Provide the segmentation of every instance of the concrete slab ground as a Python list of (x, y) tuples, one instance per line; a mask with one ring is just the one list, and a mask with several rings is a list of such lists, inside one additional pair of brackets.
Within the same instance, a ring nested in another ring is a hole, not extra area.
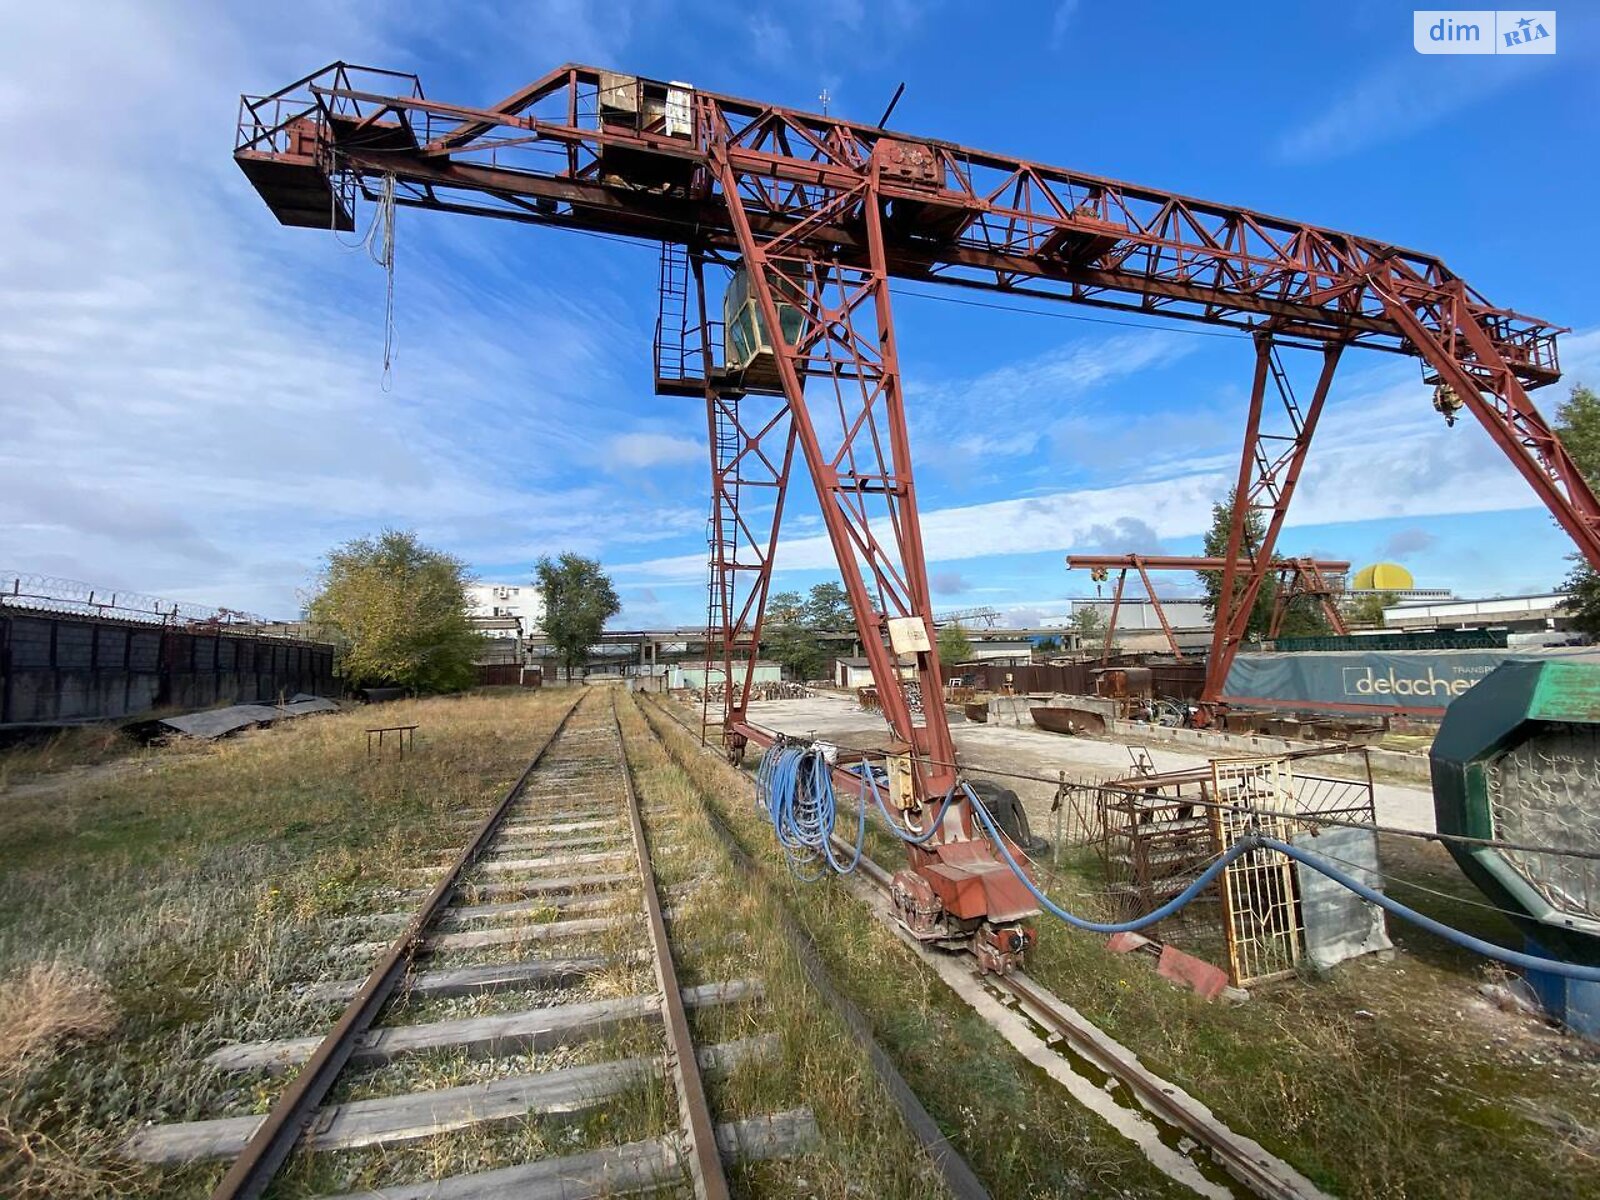
[[(952, 715), (952, 732), (962, 764), (974, 774), (985, 775), (984, 768), (1053, 778), (1063, 769), (1071, 780), (1098, 781), (1131, 773), (1130, 745), (1113, 739), (1053, 734), (1034, 728), (979, 724)], [(824, 693), (801, 699), (752, 702), (749, 714), (753, 724), (798, 736), (814, 736), (853, 749), (881, 749), (887, 737), (887, 726), (878, 714), (860, 710), (853, 698)], [(1432, 796), (1426, 787), (1379, 782), (1374, 789), (1378, 823), (1432, 832), (1435, 828)], [(1014, 789), (1027, 806), (1035, 831), (1050, 837), (1048, 809), (1055, 792), (1054, 784), (995, 776), (996, 781)], [(1147, 753), (1158, 772), (1205, 765), (1210, 760), (1204, 754), (1139, 744), (1133, 751)]]

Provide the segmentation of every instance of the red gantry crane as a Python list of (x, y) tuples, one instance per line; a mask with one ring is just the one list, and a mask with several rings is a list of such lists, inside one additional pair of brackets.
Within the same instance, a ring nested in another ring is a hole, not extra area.
[[(1102, 663), (1109, 661), (1128, 570), (1138, 572), (1173, 655), (1181, 661), (1184, 657), (1148, 573), (1153, 570), (1224, 573), (1230, 561), (1222, 556), (1206, 557), (1127, 554), (1123, 555), (1068, 555), (1067, 569), (1089, 569), (1094, 582), (1104, 582), (1112, 570), (1118, 571), (1102, 653)], [(1266, 637), (1278, 638), (1293, 601), (1302, 597), (1317, 601), (1333, 633), (1342, 636), (1348, 632), (1337, 602), (1351, 564), (1347, 561), (1303, 558), (1275, 559), (1262, 571), (1262, 578), (1275, 575), (1278, 581)], [(1207, 682), (1201, 694), (1209, 698), (1214, 689), (1219, 696), (1234, 654), (1214, 651), (1208, 662)], [(1227, 632), (1219, 620), (1212, 634), (1214, 643)], [(1243, 609), (1246, 626), (1252, 609)], [(1250, 548), (1243, 549), (1248, 560)], [(1239, 638), (1231, 643), (1236, 650)]]
[[(1273, 551), (1337, 364), (1347, 346), (1417, 355), (1447, 417), (1464, 407), (1486, 428), (1590, 562), (1600, 567), (1600, 506), (1527, 392), (1559, 378), (1554, 326), (1492, 305), (1433, 256), (1283, 218), (845, 120), (590, 67), (564, 65), (487, 108), (429, 99), (415, 76), (335, 63), (269, 96), (243, 98), (235, 159), (283, 225), (352, 230), (363, 198), (388, 218), (397, 204), (662, 242), (655, 368), (657, 392), (704, 399), (712, 456), (710, 636), (729, 674), (723, 735), (730, 755), (768, 736), (747, 721), (747, 705), (785, 493), (797, 447), (815, 488), (904, 776), (896, 801), (913, 815), (958, 783), (956, 758), (944, 710), (890, 294), (891, 279), (919, 280), (1241, 328), (1255, 338), (1254, 380), (1222, 591), (1233, 603), (1219, 621), (1221, 654), (1236, 648)], [(924, 936), (1009, 929), (1034, 907), (958, 798), (931, 843), (910, 847), (900, 915)], [(1309, 402), (1295, 399), (1278, 348), (1308, 348), (1321, 359)], [(1263, 418), (1269, 378), (1284, 406), (1288, 432), (1272, 433)], [(1246, 507), (1267, 513), (1261, 545), (1243, 546)]]

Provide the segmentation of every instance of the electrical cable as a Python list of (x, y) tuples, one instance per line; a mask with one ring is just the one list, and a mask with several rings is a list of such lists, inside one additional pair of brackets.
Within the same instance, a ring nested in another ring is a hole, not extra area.
[(1430, 886), (1409, 877), (1381, 867), (1373, 867), (1332, 854), (1323, 848), (1315, 852), (1336, 865), (1379, 878), (1388, 886), (1411, 889), (1453, 903), (1485, 910), (1513, 920), (1527, 915), (1524, 913), (1497, 905), (1484, 900), (1471, 898)]
[[(1191, 336), (1234, 339), (1254, 337), (1252, 330), (1195, 329), (1181, 324), (1162, 324), (1108, 318), (986, 301), (971, 300), (947, 295), (910, 289), (903, 285), (891, 285), (890, 293), (903, 297), (1075, 322), (1183, 334)], [(566, 227), (566, 232), (601, 240), (649, 249), (658, 245), (661, 239), (644, 236), (634, 236)], [(694, 222), (666, 217), (656, 217), (659, 224), (678, 227), (689, 234), (699, 228)], [(1072, 297), (1039, 295), (1033, 298), (1045, 301), (1071, 302)], [(518, 215), (519, 209), (504, 209), (508, 215)], [(551, 225), (559, 226), (560, 222), (550, 221)]]
[[(1283, 813), (1282, 818), (1304, 825), (1348, 828), (1436, 843), (1484, 847), (1528, 854), (1539, 854), (1583, 860), (1600, 860), (1600, 849), (1559, 847), (1385, 825), (1372, 822), (1354, 821), (1313, 813)], [(1041, 775), (996, 768), (968, 761), (959, 764), (928, 758), (932, 766), (944, 766), (981, 775), (1060, 786), (1062, 780)], [(1198, 796), (1184, 796), (1182, 801), (1197, 807), (1235, 813), (1248, 813), (1248, 808)], [(1073, 788), (1130, 793), (1137, 789), (1115, 787), (1109, 782), (1068, 783)], [(863, 752), (888, 756), (893, 752), (882, 747)], [(1337, 779), (1342, 783), (1361, 784), (1361, 780)], [(777, 733), (747, 721), (753, 727)]]
[(924, 845), (941, 829), (945, 815), (954, 799), (957, 791), (956, 784), (952, 786), (943, 799), (937, 812), (924, 831), (902, 832), (900, 824), (893, 816), (884, 802), (877, 782), (876, 775), (869, 765), (863, 762), (860, 777), (863, 792), (869, 789), (890, 830), (899, 839), (909, 844)]
[[(1124, 922), (1095, 922), (1072, 913), (1052, 901), (1020, 867), (986, 807), (966, 781), (956, 785), (964, 792), (982, 828), (998, 850), (1004, 862), (1046, 912), (1083, 931), (1108, 934), (1141, 930), (1172, 916), (1202, 894), (1231, 862), (1257, 849), (1274, 850), (1314, 870), (1368, 902), (1471, 953), (1511, 966), (1588, 982), (1600, 982), (1600, 967), (1591, 967), (1511, 950), (1443, 924), (1375, 890), (1322, 857), (1276, 839), (1254, 835), (1240, 840), (1212, 861), (1184, 890), (1151, 913)], [(862, 858), (865, 827), (864, 795), (858, 822), (858, 834), (851, 870)], [(863, 787), (870, 781), (875, 800), (883, 807), (874, 776), (867, 767)], [(901, 832), (891, 817), (890, 826), (902, 840), (913, 841)], [(762, 770), (758, 769), (758, 799), (762, 799)], [(940, 811), (941, 818), (954, 794), (952, 789)], [(763, 757), (762, 768), (778, 743), (774, 743)], [(939, 829), (939, 821), (929, 827)]]
[[(1172, 325), (1094, 317), (1045, 309), (966, 299), (942, 294), (912, 290), (904, 286), (891, 286), (891, 292), (898, 296), (1055, 319), (1164, 332), (1182, 333), (1194, 336), (1235, 339), (1254, 337), (1248, 329), (1231, 332), (1190, 328), (1180, 325)], [(1067, 296), (1055, 297), (1040, 295), (1034, 298), (1045, 300), (1071, 301)]]

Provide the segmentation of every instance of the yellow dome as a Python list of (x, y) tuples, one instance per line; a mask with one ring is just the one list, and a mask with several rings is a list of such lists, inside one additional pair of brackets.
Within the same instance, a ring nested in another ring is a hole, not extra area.
[(1395, 563), (1377, 563), (1360, 569), (1355, 575), (1351, 586), (1355, 590), (1403, 591), (1413, 590), (1415, 586), (1413, 577), (1407, 569)]

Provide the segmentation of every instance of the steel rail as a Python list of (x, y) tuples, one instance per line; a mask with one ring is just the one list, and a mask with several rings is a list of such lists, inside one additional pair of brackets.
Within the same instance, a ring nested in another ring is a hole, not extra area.
[[(808, 981), (814, 987), (830, 1011), (839, 1017), (863, 1048), (874, 1071), (915, 1138), (939, 1172), (952, 1200), (990, 1200), (990, 1193), (929, 1112), (877, 1040), (866, 1017), (856, 1005), (834, 987), (814, 941), (784, 907), (779, 906), (776, 912), (779, 929), (795, 954)], [(702, 811), (741, 875), (747, 880), (756, 878), (760, 868), (719, 813), (708, 804), (702, 804)], [(653, 703), (639, 706), (653, 735), (673, 761), (683, 763), (651, 719), (651, 712), (676, 720), (672, 713)]]
[(990, 981), (1016, 999), (1028, 1015), (1062, 1037), (1067, 1046), (1128, 1088), (1148, 1110), (1204, 1145), (1228, 1174), (1260, 1196), (1274, 1200), (1303, 1200), (1305, 1193), (1282, 1178), (1219, 1122), (1207, 1121), (1189, 1107), (1174, 1099), (1169, 1085), (1149, 1071), (1127, 1071), (1115, 1056), (1106, 1054), (1093, 1026), (1080, 1025), (1063, 1007), (1057, 997), (1018, 970)]
[(697, 1200), (729, 1200), (729, 1191), (708, 1102), (674, 964), (638, 800), (627, 755), (614, 693), (610, 701), (629, 818), (640, 874), (644, 908), (652, 943), (655, 972), (661, 997), (668, 1063), (673, 1076), (681, 1121), (691, 1152), (688, 1165)]
[[(1030, 1018), (1060, 1038), (1067, 1047), (1128, 1089), (1148, 1111), (1206, 1147), (1225, 1171), (1264, 1200), (1303, 1200), (1306, 1195), (1260, 1159), (1259, 1150), (1244, 1145), (1226, 1126), (1176, 1099), (1168, 1082), (1143, 1069), (1132, 1070), (1120, 1056), (1106, 1052), (1106, 1036), (1089, 1023), (1076, 1020), (1074, 1012), (1057, 997), (1019, 970), (1003, 975), (984, 975), (984, 982), (1013, 998)], [(869, 857), (863, 856), (859, 872), (886, 896), (891, 887), (891, 875)], [(854, 848), (835, 836), (834, 841), (841, 850)]]
[[(1226, 1173), (1265, 1200), (1305, 1200), (1306, 1195), (1261, 1160), (1258, 1146), (1254, 1151), (1240, 1141), (1227, 1126), (1174, 1097), (1171, 1084), (1143, 1068), (1133, 1069), (1118, 1055), (1106, 1053), (1107, 1036), (1091, 1024), (1074, 1019), (1074, 1010), (1019, 969), (1004, 975), (984, 974), (984, 982), (1011, 997), (1034, 1021), (1061, 1038), (1064, 1045), (1128, 1089), (1148, 1111), (1206, 1147)], [(885, 896), (890, 893), (891, 875), (865, 854), (858, 871)], [(839, 849), (853, 851), (853, 847), (836, 836), (832, 839)]]
[(256, 1200), (268, 1186), (314, 1118), (318, 1108), (356, 1048), (396, 990), (424, 933), (448, 904), (464, 872), (477, 860), (532, 774), (587, 694), (581, 692), (534, 754), (526, 768), (481, 823), (447, 873), (431, 891), (403, 933), (392, 944), (332, 1028), (273, 1107), (212, 1193), (212, 1200)]

